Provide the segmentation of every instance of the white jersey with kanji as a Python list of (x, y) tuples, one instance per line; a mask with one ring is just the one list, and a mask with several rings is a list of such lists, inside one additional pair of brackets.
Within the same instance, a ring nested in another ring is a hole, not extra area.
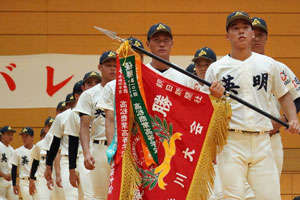
[(93, 140), (104, 140), (106, 139), (105, 132), (105, 114), (103, 110), (96, 108), (96, 105), (99, 98), (99, 96), (103, 88), (101, 84), (98, 84), (93, 87), (85, 91), (81, 94), (76, 106), (75, 110), (78, 114), (81, 113), (85, 114), (91, 117), (91, 136)]
[(109, 110), (114, 111), (114, 102), (115, 92), (116, 84), (116, 80), (113, 80), (106, 84), (102, 91), (100, 96), (99, 97), (97, 105), (97, 108), (105, 110), (105, 109)]
[(19, 178), (28, 178), (30, 174), (30, 171), (31, 167), (29, 163), (30, 159), (30, 156), (31, 152), (35, 145), (32, 145), (34, 146), (30, 149), (28, 149), (23, 146), (20, 147), (14, 151), (13, 155), (10, 160), (10, 163), (18, 167), (19, 171)]
[[(206, 80), (210, 82), (217, 81), (223, 83), (225, 89), (247, 102), (269, 113), (271, 112), (273, 103), (271, 103), (272, 93), (274, 94), (276, 98), (279, 98), (288, 92), (288, 88), (282, 83), (280, 76), (280, 67), (276, 61), (269, 57), (252, 52), (252, 55), (244, 61), (234, 59), (228, 55), (217, 61), (211, 64), (206, 72)], [(230, 99), (229, 101), (231, 105), (233, 115), (230, 120), (230, 129), (237, 129), (253, 131), (267, 131), (272, 130), (271, 120), (264, 116), (234, 100)]]
[(146, 66), (151, 69), (155, 72), (166, 78), (175, 82), (182, 85), (187, 86), (188, 86), (188, 82), (191, 78), (180, 72), (170, 67), (170, 68), (163, 72), (161, 72), (153, 67), (150, 62)]
[[(14, 150), (10, 145), (7, 146), (0, 142), (0, 154), (1, 158), (0, 163), (0, 171), (5, 174), (10, 174), (11, 172), (11, 164), (9, 162), (13, 154)], [(2, 177), (0, 177), (0, 182), (4, 181), (5, 182), (7, 181)]]
[(35, 176), (39, 179), (39, 177), (44, 177), (44, 173), (46, 169), (46, 157), (47, 151), (42, 149), (41, 146), (43, 145), (44, 139), (36, 143), (31, 152), (31, 163), (35, 160), (39, 161), (39, 165)]

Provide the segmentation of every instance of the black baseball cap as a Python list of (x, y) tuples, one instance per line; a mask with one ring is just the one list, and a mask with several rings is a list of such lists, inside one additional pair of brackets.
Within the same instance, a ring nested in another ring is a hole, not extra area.
[(58, 103), (56, 110), (57, 111), (62, 108), (66, 107), (66, 102), (64, 101), (62, 101)]
[(143, 43), (138, 39), (134, 37), (130, 37), (127, 39), (129, 42), (129, 43), (134, 45), (138, 47), (140, 47), (144, 49)]
[(34, 134), (34, 132), (32, 128), (30, 127), (24, 127), (21, 131), (20, 135), (25, 134), (29, 134), (27, 135), (33, 136)]
[(252, 23), (252, 27), (255, 28), (260, 28), (266, 32), (267, 34), (268, 32), (267, 25), (264, 19), (257, 17), (253, 17), (252, 19), (251, 17)]
[(110, 50), (108, 51), (103, 52), (100, 58), (100, 59), (99, 63), (102, 64), (107, 60), (112, 58), (115, 59), (116, 59), (116, 52)]
[(13, 132), (14, 133), (17, 131), (15, 130), (10, 126), (5, 126), (1, 128), (1, 134), (8, 132)]
[(74, 102), (75, 100), (73, 93), (68, 93), (70, 94), (67, 94), (65, 101), (67, 103)]
[(226, 31), (228, 31), (228, 29), (231, 23), (236, 20), (241, 19), (245, 20), (246, 21), (252, 26), (252, 22), (250, 17), (249, 14), (245, 13), (247, 12), (240, 11), (236, 11), (234, 12), (229, 15), (228, 16), (226, 22)]
[(101, 81), (102, 79), (99, 73), (94, 71), (93, 71), (86, 73), (83, 78), (83, 85), (89, 78), (94, 77), (98, 78), (101, 83)]
[(213, 62), (214, 62), (218, 59), (216, 59), (216, 55), (212, 49), (207, 47), (204, 47), (199, 49), (195, 52), (194, 57), (192, 60), (193, 62), (197, 62), (195, 61), (200, 58), (204, 58), (209, 60)]
[(195, 65), (196, 64), (192, 63), (186, 68), (186, 72), (187, 71), (191, 73), (196, 74)]
[(149, 41), (150, 39), (155, 33), (160, 32), (164, 32), (169, 33), (170, 37), (173, 38), (171, 29), (170, 28), (168, 25), (162, 23), (158, 23), (153, 25), (152, 25), (148, 31), (147, 36), (147, 40)]
[(53, 123), (55, 119), (53, 117), (49, 117), (45, 120), (44, 125), (45, 126), (46, 126)]
[(73, 94), (81, 94), (83, 92), (82, 89), (83, 81), (81, 80), (77, 82), (76, 82), (73, 87)]

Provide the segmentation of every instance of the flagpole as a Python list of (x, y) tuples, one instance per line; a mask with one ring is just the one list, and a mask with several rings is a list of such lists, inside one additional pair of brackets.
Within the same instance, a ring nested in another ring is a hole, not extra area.
[[(151, 57), (168, 66), (190, 77), (210, 87), (211, 85), (212, 84), (203, 79), (171, 63), (162, 58), (155, 55), (151, 53), (140, 47), (136, 46), (133, 44), (131, 44), (132, 48), (145, 54), (146, 55)], [(249, 103), (232, 94), (227, 91), (225, 91), (225, 96), (229, 97), (248, 107), (265, 116), (274, 121), (275, 121), (284, 126), (289, 129), (289, 125), (288, 124), (273, 116), (268, 113)]]
[[(130, 44), (132, 48), (145, 54), (151, 57), (180, 72), (204, 84), (210, 87), (212, 84), (191, 73), (157, 56), (151, 53), (140, 47), (133, 45), (135, 44)], [(230, 93), (227, 91), (224, 92), (225, 96), (229, 97), (250, 108), (270, 119), (279, 123), (289, 129), (289, 125), (266, 112), (247, 102)], [(126, 40), (119, 37), (117, 35), (115, 32), (105, 29), (95, 26), (93, 27), (102, 32), (109, 37), (113, 39), (119, 40), (121, 42), (127, 41)]]

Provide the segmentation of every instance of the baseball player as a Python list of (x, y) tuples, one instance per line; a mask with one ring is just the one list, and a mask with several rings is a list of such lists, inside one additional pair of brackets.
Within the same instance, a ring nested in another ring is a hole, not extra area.
[(190, 72), (191, 73), (196, 75), (195, 64), (196, 63), (192, 63), (189, 65), (188, 66), (186, 69), (186, 71)]
[[(80, 119), (78, 113), (72, 110), (67, 121), (65, 128), (64, 134), (69, 136), (69, 164), (70, 182), (73, 187), (82, 187), (84, 195), (84, 199), (93, 199), (94, 195), (92, 183), (91, 172), (84, 167), (84, 159), (81, 146), (79, 146)], [(85, 74), (83, 78), (83, 83), (81, 92), (89, 89), (95, 86), (101, 82), (101, 77), (99, 73), (92, 71)], [(79, 99), (81, 94), (82, 93), (78, 94), (75, 99)], [(77, 167), (77, 172), (79, 172), (79, 176), (77, 175), (75, 170)], [(78, 146), (79, 148), (79, 155), (78, 152)], [(75, 162), (77, 158), (77, 163)]]
[[(44, 149), (40, 149), (43, 142), (43, 140), (47, 133), (44, 128), (43, 129), (42, 127), (40, 137), (41, 135), (41, 140), (37, 143), (35, 145), (31, 152), (31, 165), (30, 176), (29, 191), (30, 195), (34, 195), (36, 192), (36, 196), (38, 199), (45, 200), (50, 200), (53, 192), (47, 187), (47, 182), (44, 176), (46, 155), (47, 153)], [(54, 118), (50, 117), (49, 117), (45, 120), (44, 127), (50, 127), (52, 126), (50, 125), (54, 122)], [(37, 171), (37, 176), (35, 175), (36, 173)]]
[[(66, 200), (72, 200), (81, 198), (79, 194), (79, 190), (71, 185), (69, 181), (69, 169), (68, 146), (68, 137), (64, 135), (65, 125), (72, 108), (75, 106), (77, 101), (75, 97), (74, 98), (75, 94), (71, 93), (73, 95), (67, 95), (66, 104), (68, 105), (71, 100), (70, 108), (57, 116), (52, 126), (54, 128), (49, 129), (54, 136), (51, 144), (47, 153), (46, 160), (46, 169), (44, 174), (47, 181), (52, 181), (51, 171), (51, 167), (53, 164), (54, 159), (59, 151), (59, 147), (61, 146), (61, 150), (60, 155), (61, 155), (60, 164), (60, 170), (62, 187), (64, 191), (65, 197)], [(73, 90), (77, 92), (81, 92), (82, 81), (79, 81), (74, 84)]]
[(13, 139), (13, 135), (16, 131), (9, 126), (4, 126), (1, 130), (0, 154), (1, 158), (0, 163), (0, 199), (16, 200), (20, 198), (17, 197), (19, 196), (14, 194), (12, 185), (10, 181), (11, 181), (11, 165), (9, 164), (9, 160), (10, 160), (13, 154), (14, 150), (10, 145)]
[[(116, 137), (114, 135), (115, 129), (114, 108), (114, 102), (115, 94), (116, 80), (113, 80), (106, 84), (102, 91), (101, 90), (101, 94), (99, 97), (97, 105), (97, 108), (105, 111), (105, 133), (109, 147), (107, 152), (111, 152), (107, 154), (109, 163), (111, 163), (111, 159), (113, 156), (115, 152), (114, 146), (118, 145), (117, 144)], [(144, 49), (144, 46), (142, 42), (138, 39), (134, 37), (131, 37), (127, 39), (133, 44)], [(136, 52), (140, 55), (141, 59), (142, 64), (144, 60), (144, 54), (140, 52)], [(114, 144), (111, 145), (112, 141)]]
[(64, 101), (62, 101), (58, 103), (56, 110), (56, 114), (57, 116), (60, 112), (61, 113), (67, 109), (66, 106), (66, 102)]
[[(101, 83), (86, 91), (82, 93), (76, 106), (75, 111), (79, 114), (80, 118), (80, 141), (82, 146), (84, 157), (84, 164), (87, 169), (91, 170), (92, 180), (94, 195), (94, 199), (106, 199), (107, 197), (108, 186), (109, 180), (110, 168), (107, 162), (106, 150), (107, 148), (107, 143), (105, 135), (105, 118), (104, 111), (96, 108), (97, 101), (99, 97), (100, 93), (105, 85), (109, 82), (115, 79), (116, 73), (116, 53), (112, 51), (107, 51), (102, 53), (98, 67), (99, 71), (101, 72), (102, 78)], [(91, 124), (91, 142), (92, 144), (90, 149), (90, 133), (89, 128)]]
[[(32, 128), (30, 127), (24, 127), (21, 132), (20, 134), (24, 145), (15, 150), (12, 157), (11, 156), (10, 162), (12, 165), (11, 175), (14, 194), (19, 195), (19, 191), (21, 193), (22, 197), (22, 199), (27, 200), (38, 199), (34, 196), (33, 198), (29, 193), (29, 184), (30, 164), (29, 166), (30, 156), (31, 152), (34, 146), (33, 142), (34, 138), (34, 132)], [(19, 167), (19, 183), (18, 185), (16, 179), (17, 177), (17, 170)]]
[[(214, 52), (211, 48), (205, 47), (199, 49), (195, 52), (194, 57), (192, 60), (194, 63), (195, 68), (194, 66), (195, 73), (196, 75), (203, 79), (205, 78), (205, 73), (207, 69), (210, 65), (211, 63), (216, 61), (216, 56)], [(188, 83), (188, 87), (189, 87), (198, 91), (203, 91), (203, 83), (200, 82), (200, 83), (194, 79), (189, 79)]]
[[(222, 185), (224, 199), (245, 199), (245, 183), (247, 180), (255, 194), (256, 199), (280, 199), (280, 187), (278, 174), (271, 147), (269, 132), (272, 128), (271, 120), (241, 104), (232, 100), (229, 100), (232, 110), (232, 115), (228, 132), (227, 144), (217, 158), (218, 167)], [(287, 88), (280, 79), (278, 64), (272, 58), (251, 52), (251, 41), (255, 36), (252, 27), (252, 23), (251, 19), (247, 13), (240, 11), (236, 11), (228, 15), (226, 23), (227, 38), (230, 42), (231, 46), (231, 53), (219, 60), (211, 64), (207, 71), (205, 76), (207, 81), (219, 81), (223, 83), (225, 88), (253, 105), (270, 113), (272, 108), (269, 102), (273, 94), (278, 98), (284, 112), (287, 116), (289, 120), (289, 127), (288, 131), (292, 133), (298, 133), (300, 129), (295, 107)]]
[[(193, 69), (194, 70), (196, 75), (203, 79), (205, 79), (205, 75), (206, 71), (211, 64), (217, 60), (216, 55), (212, 49), (207, 47), (204, 47), (199, 49), (195, 52), (194, 57), (191, 62), (194, 62), (194, 68), (190, 67), (190, 71), (191, 73)], [(212, 194), (209, 199), (212, 200), (219, 200), (223, 199), (223, 196), (221, 182), (219, 176), (217, 165), (218, 164), (214, 163), (215, 178), (214, 183)], [(204, 88), (203, 83), (197, 81), (191, 78), (189, 82), (188, 80), (188, 87), (189, 87), (198, 91), (203, 91)]]
[[(148, 31), (146, 44), (153, 54), (162, 58), (166, 60), (166, 61), (170, 61), (170, 53), (173, 46), (173, 37), (172, 32), (169, 26), (165, 24), (161, 23), (153, 24)], [(185, 86), (188, 86), (188, 83), (191, 78), (187, 77), (187, 76), (164, 64), (154, 59), (149, 63), (145, 65), (162, 76)], [(224, 93), (220, 93), (225, 89), (218, 82), (214, 82), (209, 89), (212, 95), (217, 97), (221, 97)]]
[[(162, 58), (168, 61), (170, 61), (170, 56), (171, 50), (173, 46), (173, 37), (172, 32), (169, 26), (165, 24), (161, 23), (157, 23), (157, 24), (152, 25), (148, 31), (146, 44), (147, 46), (153, 54)], [(157, 73), (171, 80), (183, 85), (187, 86), (187, 82), (189, 79), (188, 77), (172, 68), (154, 59), (152, 59), (152, 61), (145, 65)]]
[[(47, 134), (46, 135), (44, 139), (44, 142), (42, 142), (46, 145), (43, 145), (40, 147), (46, 150), (48, 148), (49, 148), (50, 143), (51, 143), (53, 138), (53, 134)], [(57, 106), (56, 109), (56, 116), (61, 113), (64, 112), (67, 108), (66, 106), (66, 102), (64, 101), (60, 101)], [(50, 123), (44, 127), (44, 131), (47, 133), (50, 129), (52, 125), (52, 123)]]
[[(46, 124), (43, 129), (47, 133), (45, 137), (40, 145), (40, 150), (43, 151), (47, 151), (53, 139), (53, 134), (50, 130), (54, 122)], [(57, 199), (64, 200), (64, 194), (63, 189), (56, 184), (53, 184), (47, 181), (47, 186), (51, 191), (52, 189), (51, 195), (51, 199)], [(59, 102), (56, 108), (56, 116), (63, 112), (68, 108), (66, 103), (65, 100), (60, 102)], [(56, 178), (56, 174), (60, 180), (60, 168), (59, 164), (61, 163), (57, 162), (54, 162), (54, 166), (52, 174), (55, 176), (55, 180)], [(57, 160), (59, 160), (59, 154), (56, 159)], [(57, 169), (59, 172), (59, 173), (55, 173)]]
[[(255, 33), (255, 37), (252, 41), (252, 51), (264, 55), (265, 53), (265, 47), (268, 35), (268, 31), (266, 22), (262, 19), (257, 17), (252, 17), (252, 23), (253, 29)], [(300, 83), (298, 79), (294, 73), (284, 64), (280, 62), (277, 63), (282, 67), (280, 74), (285, 85), (289, 84), (293, 87), (289, 87), (289, 91), (294, 101), (296, 108), (298, 114), (300, 107)], [(276, 163), (278, 169), (279, 177), (282, 171), (283, 159), (283, 150), (280, 133), (279, 132), (280, 124), (272, 121), (274, 129), (270, 131), (271, 139), (271, 143)], [(273, 114), (281, 120), (287, 122), (288, 120), (284, 114), (280, 116), (280, 109), (273, 109), (274, 113)], [(275, 106), (278, 105), (278, 101), (274, 98), (275, 102)]]

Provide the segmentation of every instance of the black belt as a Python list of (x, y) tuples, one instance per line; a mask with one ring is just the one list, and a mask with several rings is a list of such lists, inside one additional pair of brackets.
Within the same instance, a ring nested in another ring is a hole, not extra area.
[(228, 129), (229, 131), (234, 132), (240, 133), (251, 134), (257, 134), (268, 133), (268, 131), (251, 131), (236, 129)]
[(107, 141), (106, 140), (94, 140), (93, 143), (96, 144), (102, 143), (104, 141), (104, 143), (102, 144), (107, 145)]

